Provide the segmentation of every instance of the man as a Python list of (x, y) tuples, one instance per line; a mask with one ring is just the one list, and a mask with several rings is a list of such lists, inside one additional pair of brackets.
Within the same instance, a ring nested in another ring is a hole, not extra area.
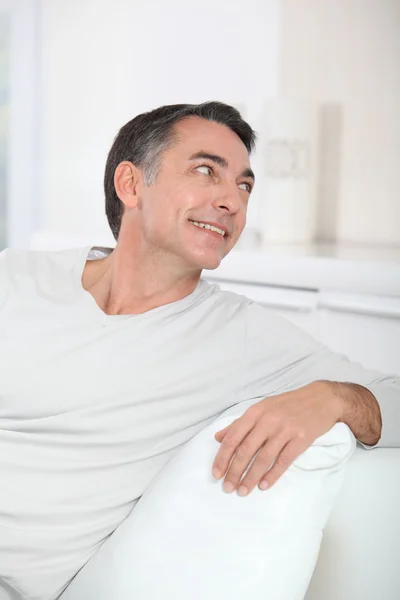
[(215, 437), (222, 443), (213, 465), (215, 476), (225, 477), (226, 490), (239, 489), (241, 477), (257, 451), (258, 456), (241, 483), (250, 491), (264, 482), (271, 486), (295, 458), (338, 421), (345, 422), (364, 446), (397, 446), (400, 441), (400, 379), (367, 370), (334, 353), (271, 311), (243, 296), (225, 292), (201, 279), (202, 269), (215, 269), (236, 243), (243, 231), (254, 178), (249, 159), (256, 135), (234, 108), (214, 101), (206, 104), (165, 106), (134, 118), (121, 129), (110, 151), (105, 172), (106, 215), (117, 243), (115, 250), (83, 248), (54, 252), (3, 251), (0, 264), (0, 477), (0, 587), (7, 598), (54, 599), (124, 519), (155, 476), (180, 447), (230, 406), (253, 398), (255, 402), (244, 415)]

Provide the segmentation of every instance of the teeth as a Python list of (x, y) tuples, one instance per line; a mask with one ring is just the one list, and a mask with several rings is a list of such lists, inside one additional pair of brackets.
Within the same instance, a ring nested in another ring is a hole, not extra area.
[(212, 225), (207, 224), (199, 222), (193, 221), (191, 221), (192, 223), (198, 227), (203, 228), (205, 228), (209, 230), (214, 231), (218, 233), (224, 237), (225, 235), (225, 231)]

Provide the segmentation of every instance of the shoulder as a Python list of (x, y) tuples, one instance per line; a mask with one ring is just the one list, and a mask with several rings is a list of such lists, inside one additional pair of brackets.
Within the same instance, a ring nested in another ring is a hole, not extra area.
[(212, 283), (213, 295), (217, 304), (233, 317), (241, 316), (246, 330), (246, 342), (251, 348), (263, 347), (274, 347), (277, 352), (282, 347), (300, 345), (309, 349), (314, 348), (316, 342), (312, 336), (270, 307), (239, 293), (229, 291), (221, 290), (219, 285)]
[(11, 289), (17, 292), (27, 293), (33, 289), (42, 288), (48, 291), (52, 289), (59, 289), (71, 283), (87, 251), (84, 247), (65, 250), (49, 251), (27, 250), (11, 248), (0, 252), (0, 307), (4, 303)]
[(216, 306), (219, 306), (226, 310), (240, 311), (249, 326), (257, 325), (268, 326), (273, 324), (278, 317), (270, 308), (257, 301), (245, 295), (240, 293), (222, 289), (219, 284), (207, 282), (208, 288), (208, 296)]
[(60, 269), (67, 268), (76, 262), (85, 249), (80, 248), (74, 249), (52, 251), (47, 250), (43, 251), (37, 250), (27, 250), (21, 249), (9, 248), (2, 251), (0, 256), (2, 256), (3, 268), (7, 271), (9, 276), (12, 277), (23, 275), (34, 275), (46, 269)]
[(230, 291), (221, 289), (220, 285), (216, 283), (212, 283), (206, 280), (202, 279), (205, 293), (204, 298), (212, 304), (214, 308), (218, 308), (234, 314), (239, 311), (245, 317), (249, 304), (253, 301), (244, 295)]
[(206, 297), (217, 307), (221, 307), (225, 310), (239, 311), (245, 319), (249, 328), (258, 328), (268, 329), (284, 325), (288, 322), (269, 307), (256, 300), (238, 292), (222, 289), (218, 283), (211, 283), (207, 280), (203, 280), (204, 286), (207, 286), (207, 293)]
[(1, 252), (0, 257), (0, 263), (2, 271), (3, 276), (6, 275), (10, 278), (17, 271), (21, 272), (28, 267), (31, 257), (36, 254), (36, 252), (20, 249), (11, 248), (7, 248)]

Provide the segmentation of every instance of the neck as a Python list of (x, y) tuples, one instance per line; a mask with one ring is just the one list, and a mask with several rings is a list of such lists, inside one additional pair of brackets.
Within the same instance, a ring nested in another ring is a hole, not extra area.
[(160, 250), (143, 252), (132, 242), (119, 240), (115, 249), (107, 258), (87, 261), (82, 277), (82, 285), (95, 299), (99, 307), (107, 314), (113, 315), (122, 314), (140, 314), (166, 304), (180, 300), (193, 292), (199, 282), (201, 271), (184, 271), (176, 265), (169, 254)]

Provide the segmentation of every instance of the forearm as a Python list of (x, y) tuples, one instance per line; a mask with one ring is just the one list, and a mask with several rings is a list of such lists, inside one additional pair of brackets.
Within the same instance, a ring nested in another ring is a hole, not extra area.
[(340, 421), (346, 423), (358, 441), (368, 445), (374, 445), (380, 440), (382, 429), (382, 419), (379, 405), (374, 395), (367, 389), (361, 385), (350, 383), (329, 382), (335, 395), (341, 402), (342, 409), (341, 414)]

